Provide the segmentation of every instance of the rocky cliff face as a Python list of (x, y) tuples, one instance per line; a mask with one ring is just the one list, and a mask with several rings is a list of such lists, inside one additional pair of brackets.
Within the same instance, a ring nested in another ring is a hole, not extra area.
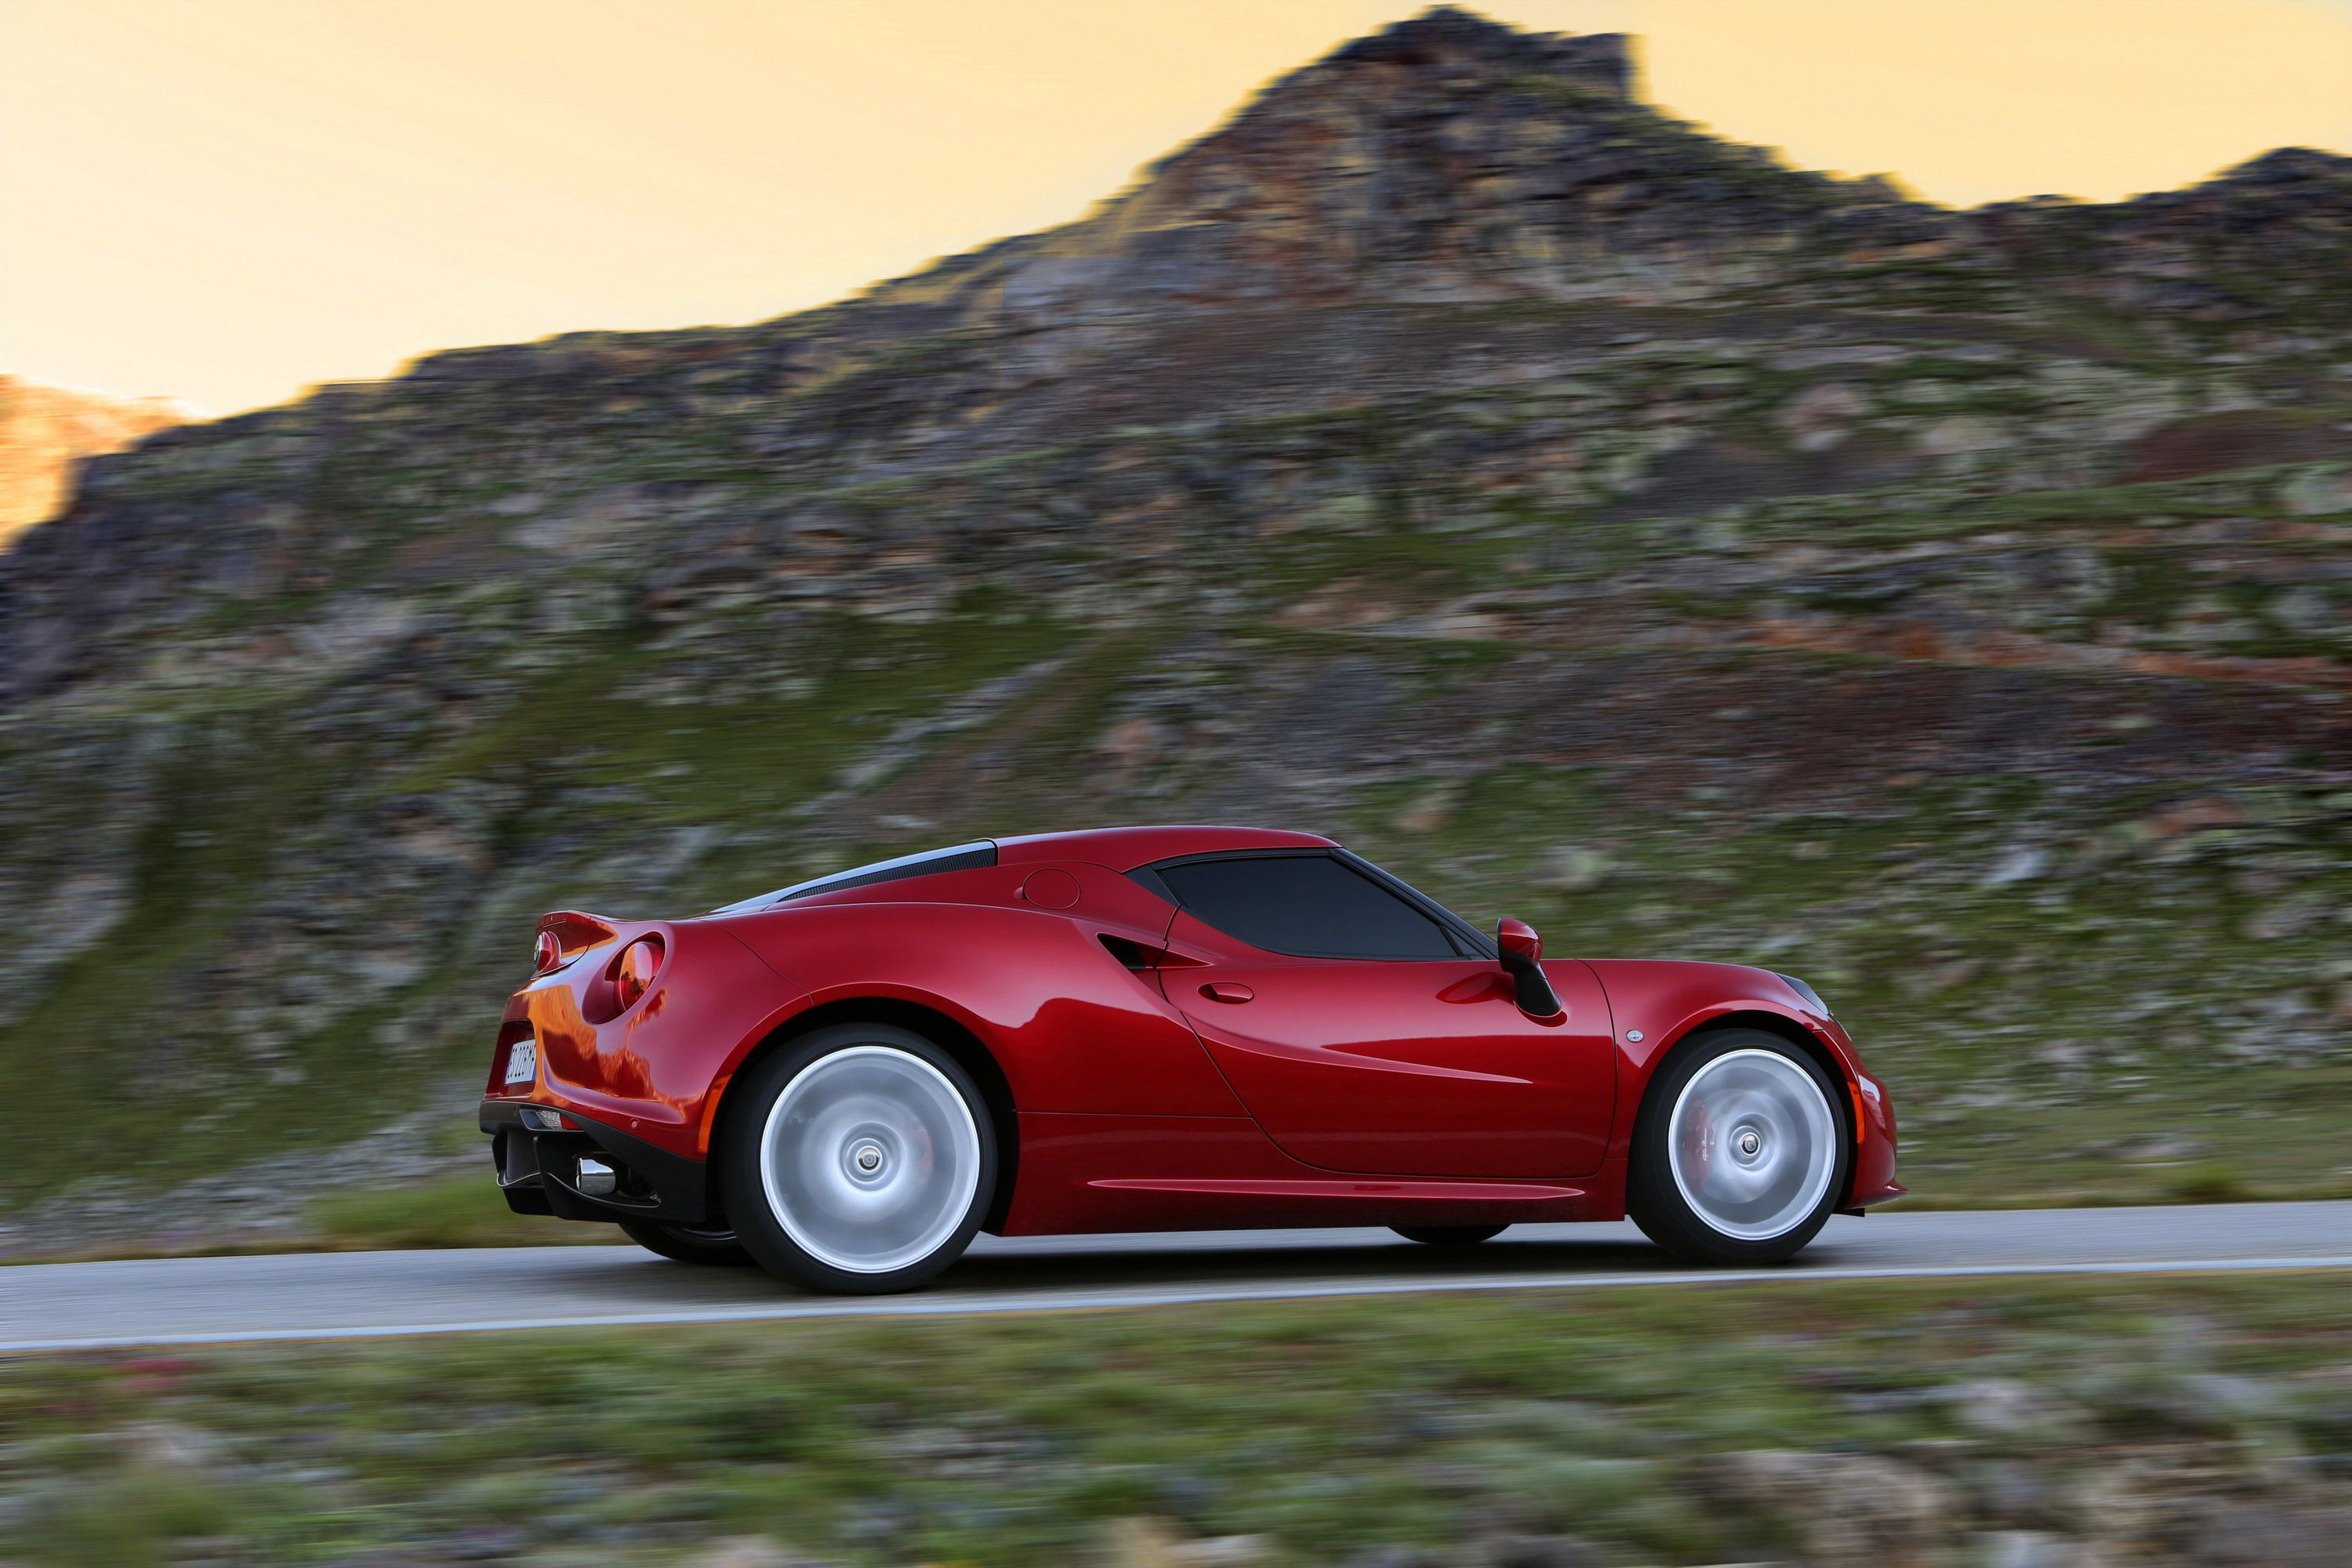
[(184, 416), (163, 399), (122, 400), (40, 384), (0, 374), (0, 545), (20, 531), (53, 515), (70, 494), (73, 467), (85, 458), (116, 451), (157, 430), (180, 422)]
[(236, 1162), (264, 1139), (321, 1145), (466, 1095), (541, 907), (696, 908), (860, 856), (975, 835), (1122, 819), (1226, 817), (1330, 829), (1473, 911), (1536, 917), (1557, 949), (1766, 959), (1827, 989), (1904, 1094), (1918, 1184), (1962, 1198), (2341, 1182), (2352, 994), (2352, 159), (2282, 151), (2195, 188), (2106, 206), (2042, 200), (1954, 213), (1711, 140), (1637, 100), (1619, 39), (1538, 37), (1441, 11), (1305, 67), (1079, 223), (959, 257), (832, 308), (744, 328), (571, 338), (433, 356), (401, 379), (153, 437), (89, 467), (70, 510), (0, 555), (0, 897), (17, 912), (19, 989), (0, 1054), (48, 1135), (6, 1186), (91, 1215), (139, 1205), (146, 1179)]

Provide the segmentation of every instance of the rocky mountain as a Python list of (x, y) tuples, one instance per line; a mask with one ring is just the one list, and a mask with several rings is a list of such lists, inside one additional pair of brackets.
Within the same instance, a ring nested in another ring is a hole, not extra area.
[(466, 1108), (539, 909), (688, 910), (864, 857), (969, 837), (1125, 819), (1235, 819), (1328, 829), (1473, 913), (1536, 919), (1555, 950), (1767, 961), (1820, 984), (1901, 1092), (1914, 1185), (1942, 1202), (2346, 1187), (2352, 1037), (2352, 158), (2284, 150), (2191, 188), (2107, 205), (2042, 199), (1955, 213), (1713, 139), (1639, 100), (1622, 38), (1536, 37), (1445, 9), (1353, 43), (1284, 79), (1079, 222), (954, 258), (832, 307), (742, 328), (593, 335), (430, 356), (400, 378), (156, 436), (88, 466), (70, 508), (0, 555), (0, 901), (15, 913), (17, 989), (0, 1051), (37, 1141), (0, 1181), (24, 1249), (100, 1226), (213, 1225), (229, 1198), (267, 1217), (279, 1181), (401, 1180), (476, 1150)]
[(37, 384), (0, 374), (0, 546), (16, 532), (54, 514), (68, 494), (74, 464), (86, 458), (116, 451), (157, 430), (182, 421), (186, 416), (163, 399), (123, 400)]

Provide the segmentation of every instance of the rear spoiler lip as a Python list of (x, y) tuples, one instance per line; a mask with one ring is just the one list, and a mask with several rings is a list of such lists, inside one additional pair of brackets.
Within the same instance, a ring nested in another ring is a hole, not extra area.
[(620, 933), (621, 922), (610, 918), (576, 910), (559, 910), (541, 914), (536, 929), (554, 934), (567, 959), (588, 949), (616, 939)]

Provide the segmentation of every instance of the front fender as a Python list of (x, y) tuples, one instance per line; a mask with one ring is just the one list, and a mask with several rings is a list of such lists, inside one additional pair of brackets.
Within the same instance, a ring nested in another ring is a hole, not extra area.
[(1866, 1202), (1900, 1193), (1890, 1186), (1896, 1142), (1891, 1103), (1882, 1086), (1864, 1069), (1852, 1038), (1834, 1019), (1815, 1011), (1771, 972), (1740, 965), (1670, 961), (1601, 961), (1591, 962), (1610, 1000), (1629, 1093), (1621, 1094), (1612, 1136), (1612, 1159), (1627, 1160), (1650, 1081), (1678, 1044), (1711, 1026), (1745, 1022), (1816, 1043), (1842, 1078), (1857, 1145), (1852, 1201)]

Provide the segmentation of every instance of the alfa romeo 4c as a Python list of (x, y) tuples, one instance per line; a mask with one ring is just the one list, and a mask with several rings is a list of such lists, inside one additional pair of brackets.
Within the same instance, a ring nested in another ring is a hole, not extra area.
[(1899, 1195), (1891, 1102), (1818, 994), (1799, 979), (1730, 963), (1543, 958), (1535, 931), (1506, 919), (1491, 937), (1333, 841), (1304, 833), (1162, 826), (967, 843), (844, 871), (678, 921), (627, 921), (562, 911), (539, 921), (535, 977), (508, 1003), (479, 1117), (506, 1199), (516, 1212), (614, 1224), (654, 1252), (688, 1263), (756, 1263), (803, 1287), (856, 1293), (906, 1289), (948, 1268), (981, 1228), (1005, 1235), (1307, 1226), (1381, 1226), (1433, 1246), (1476, 1244), (1515, 1223), (1633, 1219), (1681, 1258), (1716, 1266), (1778, 1262), (1805, 1246), (1830, 1216)]

